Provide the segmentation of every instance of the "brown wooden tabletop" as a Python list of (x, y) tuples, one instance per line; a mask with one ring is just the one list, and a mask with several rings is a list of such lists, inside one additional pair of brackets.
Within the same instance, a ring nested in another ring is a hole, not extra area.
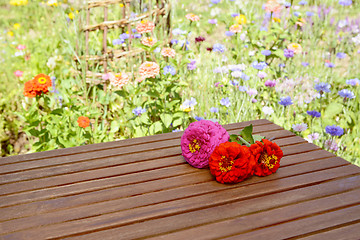
[(273, 137), (284, 153), (280, 167), (275, 174), (265, 177), (252, 177), (238, 184), (228, 185), (217, 183), (211, 175), (209, 169), (196, 169), (187, 164), (181, 155), (180, 140), (182, 132), (165, 134), (133, 139), (10, 157), (0, 159), (0, 239), (83, 239), (90, 240), (151, 238), (152, 239), (255, 239), (360, 239), (360, 168), (312, 144), (267, 120), (258, 120), (249, 122), (226, 125), (225, 128), (231, 133), (237, 133), (251, 122), (254, 126), (254, 131), (269, 138)]

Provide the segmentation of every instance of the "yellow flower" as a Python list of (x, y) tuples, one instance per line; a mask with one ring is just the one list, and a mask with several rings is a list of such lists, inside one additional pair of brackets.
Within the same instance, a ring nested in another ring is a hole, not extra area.
[(247, 22), (246, 16), (242, 14), (240, 14), (240, 15), (235, 17), (235, 21), (239, 24), (246, 24)]
[(19, 6), (26, 5), (28, 4), (28, 0), (10, 0), (9, 4), (15, 6)]
[(57, 0), (48, 0), (47, 3), (48, 6), (57, 6), (58, 4)]
[(15, 23), (13, 26), (14, 29), (16, 30), (20, 28), (22, 26), (18, 23)]
[(70, 12), (68, 15), (69, 19), (73, 20), (75, 16), (73, 12)]
[(7, 32), (7, 35), (10, 37), (14, 36), (14, 33), (12, 31), (8, 31), (10, 32)]
[(124, 4), (122, 3), (118, 5), (122, 8), (123, 6), (124, 8)]
[(280, 23), (281, 21), (281, 19), (276, 17), (274, 17), (271, 19), (275, 22), (276, 22)]

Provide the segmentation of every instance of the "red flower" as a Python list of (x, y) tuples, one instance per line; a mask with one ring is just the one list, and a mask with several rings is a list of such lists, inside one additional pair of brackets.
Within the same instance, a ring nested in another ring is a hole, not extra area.
[(225, 142), (216, 147), (209, 160), (209, 165), (211, 174), (215, 176), (217, 181), (221, 183), (236, 183), (240, 182), (244, 180), (253, 174), (253, 170), (255, 165), (255, 161), (253, 155), (251, 155), (249, 148), (241, 145), (235, 142)]
[(23, 91), (24, 96), (29, 97), (34, 97), (43, 93), (45, 94), (49, 91), (48, 89), (52, 84), (51, 80), (49, 76), (45, 74), (39, 74), (36, 76), (31, 80), (26, 82), (24, 86), (24, 93)]
[(80, 116), (77, 121), (78, 122), (78, 126), (84, 128), (88, 127), (90, 124), (90, 120), (89, 118), (84, 116)]
[(254, 168), (254, 174), (258, 176), (266, 176), (276, 172), (280, 165), (280, 160), (283, 156), (283, 152), (277, 144), (266, 139), (262, 139), (263, 143), (258, 141), (250, 146), (250, 150), (252, 154), (253, 154), (255, 158), (256, 164)]

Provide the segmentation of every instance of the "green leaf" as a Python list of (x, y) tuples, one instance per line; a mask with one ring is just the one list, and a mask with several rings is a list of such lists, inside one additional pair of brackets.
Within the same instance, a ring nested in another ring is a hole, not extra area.
[(258, 141), (262, 141), (260, 140), (265, 139), (265, 137), (260, 135), (253, 135), (254, 142)]
[(335, 102), (333, 102), (329, 104), (325, 110), (324, 114), (324, 118), (332, 118), (336, 115), (341, 113), (343, 108), (343, 105), (339, 103)]
[(173, 121), (173, 126), (174, 128), (178, 126), (182, 125), (183, 121), (183, 119), (182, 118), (178, 118)]
[(151, 134), (155, 134), (161, 132), (162, 130), (162, 123), (159, 121), (158, 121), (154, 123), (150, 126), (150, 130), (149, 128)]
[(120, 126), (120, 122), (115, 120), (111, 122), (111, 128), (110, 132), (117, 132), (119, 130)]
[(253, 126), (251, 123), (251, 125), (244, 128), (240, 133), (240, 134), (244, 140), (245, 140), (251, 144), (255, 143), (254, 142), (254, 140), (252, 134), (253, 130)]
[(57, 108), (59, 109), (55, 109), (50, 113), (56, 115), (60, 115), (60, 117), (63, 113), (63, 109), (61, 108)]
[(230, 137), (229, 141), (232, 142), (237, 142), (238, 135), (234, 134), (231, 134)]
[(168, 128), (170, 125), (172, 121), (172, 117), (171, 115), (166, 113), (167, 114), (161, 114), (160, 117), (166, 128)]

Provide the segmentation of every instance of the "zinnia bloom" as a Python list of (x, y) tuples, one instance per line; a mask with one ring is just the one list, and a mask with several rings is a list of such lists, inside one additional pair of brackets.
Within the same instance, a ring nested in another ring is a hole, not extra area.
[(146, 37), (142, 39), (141, 42), (143, 45), (148, 46), (150, 47), (154, 45), (157, 41), (151, 37)]
[(280, 165), (280, 161), (283, 156), (283, 152), (277, 144), (266, 139), (263, 139), (262, 142), (257, 141), (256, 143), (251, 145), (250, 148), (251, 153), (254, 155), (256, 164), (255, 165), (254, 170), (254, 174), (258, 176), (266, 176), (276, 172)]
[(170, 48), (163, 48), (161, 51), (162, 56), (167, 57), (169, 57), (174, 58), (176, 53), (174, 49)]
[(139, 68), (139, 72), (142, 78), (155, 78), (155, 76), (159, 74), (160, 70), (160, 68), (158, 64), (154, 62), (151, 62), (147, 61), (142, 64), (141, 64)]
[(185, 16), (188, 20), (193, 21), (199, 21), (200, 20), (199, 16), (196, 15), (192, 13), (190, 13)]
[(296, 43), (292, 43), (290, 44), (286, 47), (294, 52), (294, 54), (298, 54), (302, 52), (302, 48), (300, 44)]
[(23, 71), (20, 70), (16, 70), (14, 73), (15, 76), (17, 77), (21, 77), (23, 75)]
[(241, 145), (235, 142), (225, 142), (216, 147), (209, 160), (209, 165), (211, 174), (215, 176), (216, 180), (221, 183), (236, 183), (240, 182), (244, 180), (253, 174), (254, 168), (256, 163), (254, 157), (251, 153), (248, 147)]
[(140, 34), (145, 33), (152, 32), (155, 27), (155, 24), (152, 22), (148, 20), (144, 20), (140, 22), (136, 27), (136, 29)]
[(45, 74), (38, 74), (31, 80), (25, 83), (24, 88), (24, 93), (23, 91), (24, 96), (29, 97), (34, 97), (41, 94), (42, 93), (46, 94), (49, 91), (48, 88), (53, 85), (49, 76)]
[(209, 158), (216, 147), (221, 143), (227, 142), (229, 139), (229, 135), (225, 129), (219, 124), (213, 122), (209, 120), (202, 120), (195, 122), (191, 123), (184, 133), (181, 138), (181, 144), (182, 154), (184, 158), (188, 163), (194, 167), (199, 168), (204, 168), (208, 166), (209, 162)]
[(276, 1), (278, 0), (268, 0), (266, 4), (265, 5), (265, 10), (268, 12), (272, 12), (277, 13), (281, 11), (281, 5)]
[(230, 26), (229, 30), (234, 33), (240, 33), (242, 30), (242, 25), (237, 24), (233, 24), (235, 25)]
[(88, 127), (90, 124), (90, 120), (89, 118), (84, 116), (80, 116), (77, 121), (78, 122), (78, 126), (84, 128)]
[(128, 84), (129, 80), (129, 78), (128, 74), (124, 73), (119, 73), (115, 74), (109, 74), (109, 79), (111, 84), (117, 87), (121, 88), (127, 84)]

